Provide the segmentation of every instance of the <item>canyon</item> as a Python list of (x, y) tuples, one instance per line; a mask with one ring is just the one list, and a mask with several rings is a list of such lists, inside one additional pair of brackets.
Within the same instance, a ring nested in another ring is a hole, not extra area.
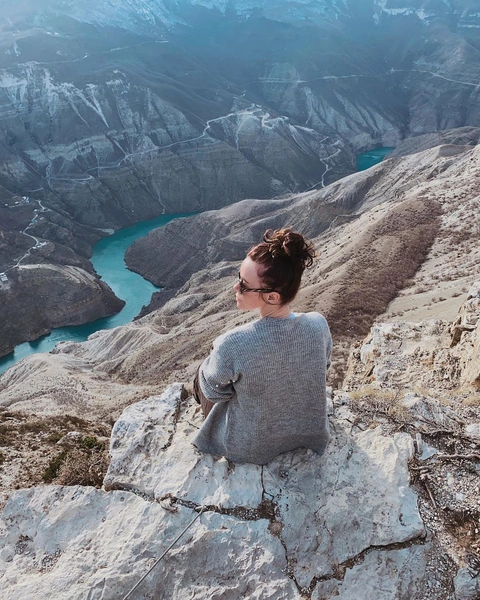
[[(93, 273), (89, 260), (93, 244), (107, 232), (165, 213), (198, 212), (220, 208), (246, 198), (264, 199), (321, 188), (355, 170), (355, 155), (374, 146), (397, 146), (402, 139), (478, 123), (478, 15), (467, 0), (446, 2), (332, 1), (293, 4), (254, 2), (204, 2), (178, 3), (147, 0), (133, 4), (125, 0), (116, 4), (79, 2), (4, 3), (0, 34), (0, 272), (9, 273), (18, 265), (51, 264), (57, 269), (42, 271), (43, 291), (58, 314), (53, 320), (40, 304), (37, 318), (23, 324), (25, 298), (11, 285), (8, 297), (0, 287), (0, 322), (15, 321), (16, 326), (2, 332), (1, 354), (7, 354), (20, 340), (33, 339), (60, 323), (83, 322), (117, 311), (122, 304), (114, 301), (94, 277), (87, 308), (64, 317), (58, 286), (50, 285), (52, 274), (73, 266)], [(76, 280), (65, 271), (62, 276), (74, 295), (88, 275)]]
[[(127, 266), (162, 288), (133, 323), (91, 335), (85, 343), (61, 342), (48, 354), (29, 355), (0, 376), (0, 587), (9, 598), (120, 598), (139, 583), (135, 598), (286, 598), (294, 600), (475, 600), (480, 592), (480, 513), (478, 505), (480, 430), (480, 218), (480, 130), (478, 124), (478, 13), (470, 0), (380, 0), (303, 2), (198, 0), (183, 4), (168, 1), (56, 2), (38, 5), (25, 0), (13, 6), (4, 2), (0, 41), (0, 272), (1, 353), (60, 324), (81, 322), (118, 311), (122, 304), (95, 273), (89, 260), (93, 244), (110, 231), (162, 213), (197, 212), (156, 229), (127, 249)], [(232, 289), (244, 253), (268, 229), (290, 225), (313, 240), (319, 255), (292, 307), (296, 311), (320, 311), (327, 317), (335, 343), (329, 376), (329, 417), (332, 441), (323, 457), (302, 449), (282, 455), (264, 467), (231, 464), (223, 458), (200, 454), (190, 443), (203, 418), (191, 395), (194, 373), (220, 333), (256, 317), (236, 310)], [(396, 147), (382, 163), (354, 174), (357, 153), (382, 144)], [(177, 537), (179, 541), (158, 560)]]
[[(470, 128), (417, 138), (423, 151), (391, 158), (366, 171), (346, 177), (324, 189), (271, 200), (248, 200), (171, 223), (137, 242), (130, 254), (154, 278), (153, 252), (166, 257), (158, 263), (155, 277), (169, 285), (148, 314), (126, 326), (93, 334), (85, 343), (61, 342), (50, 354), (28, 356), (0, 377), (3, 509), (0, 577), (11, 598), (23, 598), (27, 588), (46, 598), (54, 589), (59, 598), (118, 597), (135, 585), (175, 537), (188, 526), (190, 531), (139, 588), (140, 597), (210, 597), (214, 591), (228, 598), (357, 599), (360, 584), (366, 599), (471, 600), (478, 594), (478, 461), (480, 410), (478, 401), (479, 247), (480, 147), (475, 142), (479, 131)], [(294, 304), (294, 310), (320, 310), (327, 316), (334, 335), (330, 411), (333, 439), (324, 458), (304, 450), (286, 453), (265, 467), (229, 464), (225, 459), (199, 454), (190, 443), (202, 417), (191, 395), (191, 380), (216, 335), (255, 316), (235, 311), (232, 289), (241, 253), (266, 228), (286, 224), (305, 229), (321, 253)], [(242, 577), (230, 577), (224, 567), (225, 550), (232, 570)], [(112, 561), (112, 547), (123, 546), (118, 560)]]

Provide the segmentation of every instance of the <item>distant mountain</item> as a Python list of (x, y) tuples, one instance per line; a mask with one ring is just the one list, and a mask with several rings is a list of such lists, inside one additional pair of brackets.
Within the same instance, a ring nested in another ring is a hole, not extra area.
[[(170, 290), (157, 293), (149, 315), (123, 327), (97, 333), (84, 343), (63, 343), (49, 355), (32, 355), (0, 377), (0, 403), (26, 410), (34, 398), (38, 411), (53, 412), (52, 403), (64, 408), (71, 389), (69, 377), (77, 373), (88, 386), (77, 393), (82, 400), (74, 406), (102, 417), (123, 401), (127, 405), (140, 388), (192, 379), (198, 361), (206, 355), (215, 336), (257, 315), (237, 311), (232, 288), (238, 276), (238, 267), (248, 247), (258, 242), (266, 229), (291, 225), (313, 239), (319, 255), (312, 269), (306, 271), (301, 292), (293, 305), (293, 310), (322, 312), (327, 318), (336, 343), (330, 378), (341, 382), (346, 354), (352, 342), (365, 336), (375, 320), (402, 316), (405, 320), (415, 322), (430, 318), (454, 320), (468, 290), (480, 276), (480, 232), (477, 219), (479, 200), (480, 146), (445, 144), (430, 148), (431, 136), (419, 137), (422, 152), (389, 159), (371, 169), (346, 177), (327, 188), (268, 200), (248, 199), (216, 211), (210, 211), (172, 222), (136, 242), (126, 254), (129, 266)], [(480, 139), (479, 128), (458, 131), (462, 141)], [(115, 387), (115, 393), (105, 392), (106, 380)], [(437, 138), (452, 141), (453, 132)], [(31, 385), (35, 392), (25, 393)]]
[(474, 28), (480, 25), (477, 3), (473, 0), (292, 0), (288, 2), (284, 0), (141, 0), (118, 0), (114, 2), (107, 0), (92, 3), (87, 0), (44, 0), (39, 2), (20, 0), (14, 4), (4, 0), (0, 4), (4, 18), (14, 25), (32, 17), (37, 24), (44, 24), (53, 16), (68, 16), (78, 21), (117, 27), (143, 33), (149, 30), (155, 31), (161, 25), (172, 28), (179, 24), (191, 24), (192, 16), (201, 11), (215, 11), (227, 17), (237, 16), (247, 19), (262, 17), (269, 20), (296, 24), (307, 22), (323, 26), (327, 22), (343, 21), (361, 18), (365, 23), (369, 22), (381, 26), (387, 19), (412, 18), (427, 26), (444, 21), (456, 28)]
[[(23, 255), (22, 265), (45, 263), (91, 269), (87, 260), (93, 243), (105, 234), (100, 228), (118, 228), (158, 215), (218, 208), (248, 197), (264, 199), (321, 187), (355, 170), (355, 156), (362, 151), (380, 145), (395, 146), (405, 138), (480, 122), (479, 84), (480, 70), (478, 30), (480, 19), (471, 0), (413, 2), (379, 0), (287, 2), (283, 0), (179, 2), (144, 1), (44, 1), (0, 2), (0, 231), (0, 273), (14, 267)], [(31, 328), (24, 339), (37, 335)]]

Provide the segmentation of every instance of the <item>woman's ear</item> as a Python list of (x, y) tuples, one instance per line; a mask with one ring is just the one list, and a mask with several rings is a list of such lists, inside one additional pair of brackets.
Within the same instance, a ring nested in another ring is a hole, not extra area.
[(267, 298), (267, 303), (275, 305), (281, 303), (281, 297), (279, 293), (274, 291), (275, 292), (269, 292)]

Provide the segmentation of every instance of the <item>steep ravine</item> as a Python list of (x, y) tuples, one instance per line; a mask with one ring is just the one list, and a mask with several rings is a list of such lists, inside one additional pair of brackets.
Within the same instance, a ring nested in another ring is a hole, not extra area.
[[(303, 448), (283, 454), (264, 466), (233, 464), (223, 458), (199, 453), (190, 442), (203, 421), (200, 408), (180, 383), (126, 407), (112, 428), (109, 464), (100, 490), (84, 477), (98, 467), (105, 444), (105, 427), (97, 425), (94, 435), (82, 435), (88, 424), (80, 419), (54, 419), (56, 430), (45, 431), (41, 444), (61, 445), (45, 471), (56, 484), (12, 491), (0, 518), (0, 582), (11, 600), (20, 600), (34, 587), (38, 599), (74, 600), (100, 594), (107, 600), (125, 596), (133, 587), (141, 598), (180, 599), (191, 593), (203, 600), (213, 596), (301, 600), (474, 600), (480, 591), (477, 477), (474, 472), (480, 460), (480, 412), (476, 393), (480, 374), (480, 285), (478, 281), (471, 289), (454, 324), (438, 319), (415, 323), (377, 323), (362, 344), (352, 348), (346, 384), (327, 399), (332, 438), (323, 457)], [(1, 411), (2, 433), (13, 447), (16, 412)], [(37, 436), (46, 421), (24, 423), (23, 431)], [(6, 461), (15, 453), (9, 446)]]
[[(138, 261), (143, 252), (145, 269), (156, 274), (158, 283), (178, 282), (169, 292), (166, 300), (160, 300), (161, 308), (125, 327), (98, 333), (85, 343), (64, 343), (53, 354), (31, 357), (0, 377), (0, 400), (5, 405), (21, 407), (26, 403), (46, 415), (58, 402), (76, 410), (78, 400), (90, 414), (108, 415), (146, 386), (151, 389), (176, 380), (186, 381), (193, 376), (196, 364), (207, 354), (214, 337), (223, 331), (253, 317), (235, 310), (232, 288), (246, 247), (258, 241), (267, 227), (290, 225), (303, 231), (315, 241), (320, 255), (314, 267), (305, 274), (305, 285), (294, 305), (296, 310), (318, 310), (328, 316), (336, 341), (334, 362), (330, 376), (333, 382), (341, 380), (350, 343), (366, 333), (373, 321), (388, 310), (390, 301), (403, 302), (405, 314), (420, 319), (438, 311), (447, 318), (456, 314), (464, 292), (478, 275), (478, 251), (476, 222), (478, 147), (439, 146), (419, 154), (385, 161), (370, 170), (350, 176), (322, 191), (314, 191), (287, 198), (269, 201), (244, 201), (216, 212), (205, 213), (185, 220), (182, 229), (174, 221), (138, 244)], [(115, 382), (115, 394), (105, 393), (101, 379), (91, 378), (84, 363), (92, 364), (93, 372), (106, 372)], [(61, 373), (69, 380), (77, 360), (85, 387), (72, 394)], [(35, 376), (35, 392), (25, 395), (24, 385)]]
[[(478, 221), (480, 148), (449, 144), (381, 163), (369, 171), (350, 176), (326, 189), (272, 201), (270, 213), (262, 201), (246, 201), (193, 219), (209, 261), (186, 279), (162, 307), (132, 324), (96, 334), (87, 342), (60, 344), (52, 354), (31, 356), (0, 377), (1, 480), (6, 503), (1, 519), (0, 582), (12, 600), (23, 598), (33, 587), (41, 598), (123, 597), (197, 514), (194, 507), (206, 508), (177, 545), (142, 584), (140, 595), (182, 599), (193, 590), (200, 599), (217, 595), (304, 600), (472, 600), (479, 592), (478, 471), (480, 440), (479, 384), (479, 283), (480, 250)], [(280, 457), (265, 467), (238, 465), (196, 452), (190, 440), (201, 423), (200, 409), (187, 393), (196, 367), (220, 332), (253, 317), (235, 310), (232, 289), (238, 267), (239, 242), (256, 238), (265, 227), (289, 223), (310, 233), (320, 253), (293, 308), (297, 310), (319, 310), (328, 315), (334, 332), (333, 397), (329, 407), (332, 441), (324, 458), (302, 449)], [(181, 249), (183, 240), (177, 227), (163, 238)], [(385, 312), (385, 288), (403, 286)], [(338, 217), (325, 229), (325, 215), (329, 204)], [(111, 424), (110, 463), (106, 472), (105, 449)], [(398, 318), (398, 302), (403, 302), (404, 321)], [(343, 388), (336, 377), (347, 367)], [(55, 484), (21, 489), (45, 480)], [(408, 262), (413, 257), (423, 259), (420, 266)], [(359, 339), (371, 323), (372, 328), (365, 340)], [(342, 362), (353, 340), (347, 365)], [(104, 490), (85, 485), (99, 485), (104, 476)]]
[(25, 340), (32, 341), (58, 327), (70, 325), (78, 325), (117, 313), (125, 304), (123, 300), (118, 299), (109, 287), (96, 276), (78, 267), (64, 266), (56, 266), (48, 264), (24, 265), (10, 272), (8, 282), (0, 284), (0, 295), (2, 327), (2, 335), (0, 339), (0, 357), (13, 351), (16, 344)]
[[(245, 198), (267, 198), (321, 188), (354, 170), (355, 155), (378, 145), (396, 145), (405, 137), (478, 123), (478, 50), (473, 34), (476, 17), (467, 1), (430, 3), (426, 12), (404, 1), (401, 7), (365, 0), (357, 3), (331, 2), (304, 4), (283, 10), (281, 1), (255, 6), (234, 3), (226, 13), (222, 3), (172, 5), (147, 1), (92, 4), (84, 2), (22, 3), (23, 8), (4, 6), (5, 19), (0, 26), (0, 244), (0, 273), (10, 268), (27, 252), (23, 265), (39, 263), (85, 267), (93, 244), (102, 234), (100, 228), (117, 229), (160, 214), (216, 209)], [(54, 285), (45, 286), (52, 305), (61, 303)], [(23, 334), (24, 339), (34, 335), (30, 325)], [(12, 307), (18, 305), (21, 297), (13, 297)], [(19, 206), (24, 196), (30, 205)]]

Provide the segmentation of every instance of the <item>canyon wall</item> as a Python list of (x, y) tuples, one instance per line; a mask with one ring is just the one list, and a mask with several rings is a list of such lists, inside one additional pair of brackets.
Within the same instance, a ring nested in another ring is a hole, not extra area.
[[(76, 266), (90, 256), (92, 245), (110, 229), (117, 229), (162, 213), (198, 212), (222, 207), (245, 198), (265, 199), (320, 188), (355, 170), (356, 154), (377, 145), (395, 146), (405, 138), (478, 123), (478, 44), (474, 35), (478, 18), (467, 0), (447, 4), (440, 2), (357, 2), (288, 3), (242, 2), (175, 3), (144, 0), (134, 5), (126, 0), (117, 3), (45, 2), (4, 6), (0, 37), (0, 273), (15, 267), (21, 257), (23, 265), (40, 263)], [(7, 347), (33, 336), (31, 328), (18, 326)], [(55, 251), (48, 254), (41, 248), (54, 243)], [(21, 313), (8, 316), (21, 323)]]

